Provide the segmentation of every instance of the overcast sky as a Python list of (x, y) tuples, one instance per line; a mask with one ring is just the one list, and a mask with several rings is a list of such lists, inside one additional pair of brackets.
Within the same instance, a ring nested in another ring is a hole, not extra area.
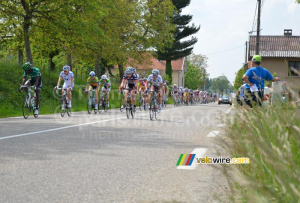
[[(223, 74), (233, 83), (235, 78), (235, 74), (242, 66), (245, 60), (245, 43), (249, 38), (249, 33), (252, 29), (255, 11), (257, 0), (191, 0), (191, 4), (187, 7), (183, 9), (183, 14), (189, 14), (193, 15), (192, 24), (201, 25), (201, 29), (196, 35), (198, 41), (194, 48), (194, 53), (208, 56), (208, 71), (211, 78), (217, 77)], [(293, 35), (297, 35), (300, 36), (300, 4), (295, 4), (295, 0), (262, 0), (264, 3), (262, 8), (261, 23), (261, 35), (283, 35), (284, 29), (293, 29)], [(215, 53), (223, 51), (222, 53)]]

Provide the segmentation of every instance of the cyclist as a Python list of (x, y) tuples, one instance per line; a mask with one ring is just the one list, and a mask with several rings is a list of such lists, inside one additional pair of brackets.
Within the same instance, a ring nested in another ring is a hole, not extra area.
[(183, 92), (184, 92), (184, 100), (186, 104), (188, 104), (189, 98), (189, 89), (187, 88), (185, 88)]
[(153, 68), (152, 73), (148, 78), (147, 80), (147, 84), (146, 86), (151, 83), (150, 92), (151, 90), (150, 97), (151, 100), (152, 96), (152, 92), (155, 91), (158, 93), (159, 110), (157, 111), (159, 112), (161, 111), (162, 95), (161, 95), (163, 87), (163, 80), (161, 76), (159, 74), (159, 70)]
[(217, 97), (216, 93), (213, 93), (213, 100), (215, 104), (217, 98), (215, 97)]
[(110, 90), (111, 85), (110, 81), (106, 75), (103, 75), (101, 76), (100, 87), (102, 82), (103, 85), (102, 90), (102, 98), (105, 92), (106, 93), (107, 105), (108, 108), (109, 106), (109, 93), (111, 89)]
[(174, 84), (172, 88), (172, 95), (174, 98), (176, 102), (178, 100), (178, 96), (180, 92), (178, 91), (180, 91), (177, 85), (178, 84)]
[(169, 89), (166, 83), (164, 83), (163, 86), (163, 100), (164, 104), (166, 104), (168, 99)]
[(145, 76), (144, 78), (139, 80), (140, 81), (138, 85), (139, 93), (143, 98), (144, 96), (144, 104), (147, 110), (148, 102), (148, 95), (147, 91), (148, 89), (146, 85), (147, 85), (147, 79)]
[[(86, 93), (89, 90), (96, 90), (95, 93), (96, 99), (95, 110), (98, 110), (98, 100), (99, 96), (98, 98), (99, 86), (99, 80), (94, 71), (91, 71), (87, 80), (87, 84), (84, 92)], [(91, 92), (89, 92), (89, 96), (91, 96)]]
[(192, 103), (194, 103), (194, 90), (190, 89), (189, 90), (189, 101)]
[(58, 88), (60, 84), (62, 79), (64, 79), (64, 83), (62, 89), (62, 93), (63, 95), (65, 91), (67, 91), (68, 99), (68, 108), (71, 108), (72, 106), (72, 95), (71, 93), (74, 86), (74, 75), (72, 71), (70, 71), (70, 67), (67, 65), (66, 64), (63, 68), (63, 70), (60, 74), (57, 85), (55, 88), (56, 89)]
[[(22, 67), (24, 71), (22, 85), (34, 86), (34, 90), (36, 93), (36, 103), (34, 113), (36, 115), (38, 115), (39, 111), (40, 99), (40, 93), (42, 86), (42, 79), (41, 74), (38, 68), (34, 67), (31, 66), (30, 62), (25, 62)], [(26, 82), (27, 76), (31, 77)], [(22, 90), (21, 86), (19, 90), (21, 92)], [(27, 93), (27, 88), (26, 91)]]
[(123, 79), (119, 88), (119, 91), (126, 86), (125, 95), (125, 101), (127, 100), (127, 96), (129, 92), (132, 96), (133, 102), (134, 107), (133, 110), (134, 112), (136, 109), (136, 96), (137, 92), (136, 92), (138, 80), (138, 76), (134, 73), (134, 71), (132, 67), (128, 67), (125, 72), (125, 76), (124, 74)]

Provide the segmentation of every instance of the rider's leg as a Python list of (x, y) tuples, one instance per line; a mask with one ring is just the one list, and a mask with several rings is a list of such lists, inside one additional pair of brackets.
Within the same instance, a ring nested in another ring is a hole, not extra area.
[(133, 105), (136, 106), (136, 91), (134, 88), (131, 92), (132, 97), (133, 101)]

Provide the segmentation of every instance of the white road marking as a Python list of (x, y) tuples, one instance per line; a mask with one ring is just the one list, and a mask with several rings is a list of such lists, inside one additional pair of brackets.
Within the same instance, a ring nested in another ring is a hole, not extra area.
[[(97, 121), (86, 123), (79, 124), (67, 126), (58, 128), (48, 129), (49, 130), (44, 130), (33, 132), (21, 134), (13, 135), (2, 137), (0, 137), (0, 140), (10, 139), (13, 138), (25, 136), (37, 134), (42, 133), (56, 131), (71, 128), (75, 127), (88, 125), (93, 124), (106, 122), (111, 121), (123, 119), (128, 118), (126, 117), (121, 117), (117, 118), (109, 119), (105, 120)], [(135, 116), (138, 117), (143, 116), (148, 114), (149, 116), (149, 113), (145, 113), (143, 114)], [(164, 111), (176, 110), (177, 109), (181, 107), (177, 107), (177, 108), (165, 110)]]
[(81, 124), (73, 125), (57, 128), (56, 128), (45, 130), (33, 132), (21, 134), (8, 136), (2, 137), (0, 137), (0, 140), (8, 139), (18, 137), (26, 136), (36, 134), (47, 132), (55, 131), (60, 130), (71, 128), (75, 127), (88, 125), (93, 124), (105, 122), (126, 118), (128, 117), (120, 117), (122, 118), (117, 118), (105, 120), (98, 121), (86, 123)]
[(233, 107), (232, 107), (226, 111), (226, 114), (229, 114)]
[(225, 127), (227, 125), (225, 124), (218, 124), (217, 127)]
[(219, 131), (214, 131), (210, 132), (207, 136), (208, 137), (215, 137), (221, 132)]
[(196, 154), (192, 164), (190, 165), (192, 166), (178, 166), (177, 169), (182, 170), (182, 169), (185, 170), (195, 170), (198, 164), (197, 163), (197, 158), (203, 158), (206, 152), (207, 152), (207, 148), (196, 148), (190, 153), (192, 154)]

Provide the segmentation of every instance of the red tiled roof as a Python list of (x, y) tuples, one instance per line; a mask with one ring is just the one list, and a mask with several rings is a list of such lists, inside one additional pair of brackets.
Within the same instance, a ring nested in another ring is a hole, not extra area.
[[(166, 66), (166, 61), (159, 61), (155, 58), (154, 57), (150, 57), (150, 59), (147, 59), (147, 62), (138, 62), (136, 61), (134, 62), (131, 60), (129, 60), (130, 67), (131, 66), (138, 69), (152, 69), (165, 70)], [(178, 71), (183, 70), (184, 58), (182, 58), (171, 62), (172, 66), (172, 70)]]
[[(260, 55), (264, 57), (300, 57), (300, 36), (260, 36)], [(251, 57), (256, 54), (255, 53), (256, 41), (256, 36), (250, 36), (249, 43), (249, 54)]]

